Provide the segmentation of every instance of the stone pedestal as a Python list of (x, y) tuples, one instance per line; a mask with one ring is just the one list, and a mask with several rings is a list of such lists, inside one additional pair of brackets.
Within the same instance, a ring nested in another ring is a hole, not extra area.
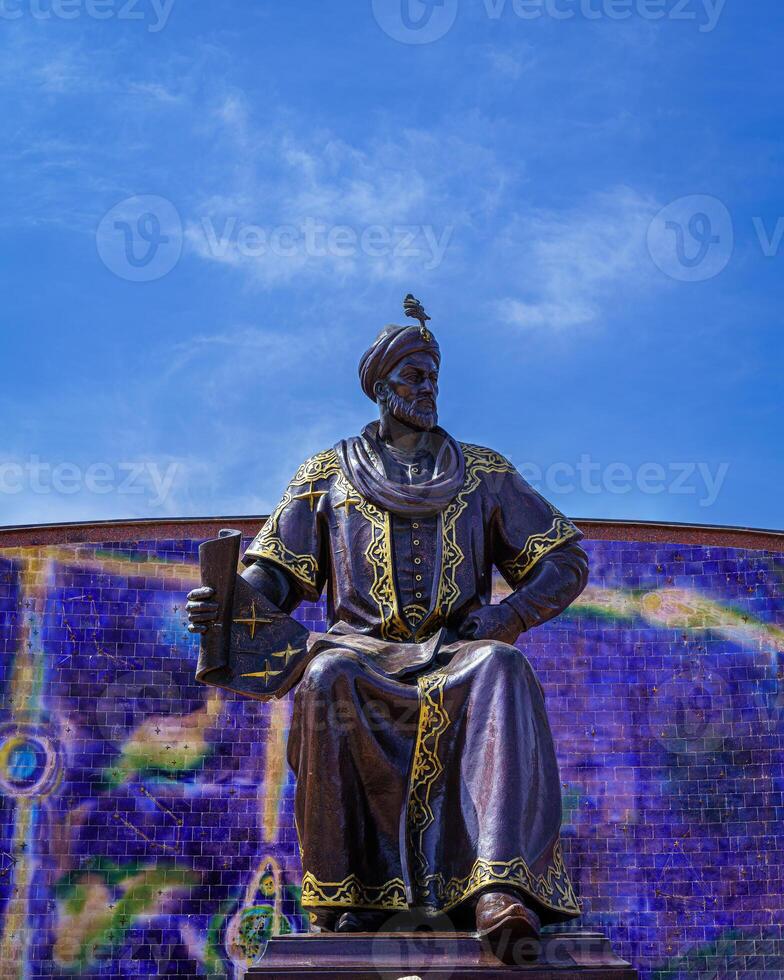
[(573, 977), (582, 980), (639, 980), (637, 971), (614, 954), (607, 938), (600, 933), (580, 932), (545, 934), (535, 948), (529, 943), (515, 950), (515, 965), (504, 965), (475, 935), (468, 933), (400, 933), (339, 934), (321, 933), (276, 937), (271, 940), (259, 965), (249, 970), (244, 980), (299, 980), (304, 977), (313, 980), (403, 980), (451, 980), (455, 978), (475, 978), (495, 980), (517, 976), (530, 980), (566, 980)]

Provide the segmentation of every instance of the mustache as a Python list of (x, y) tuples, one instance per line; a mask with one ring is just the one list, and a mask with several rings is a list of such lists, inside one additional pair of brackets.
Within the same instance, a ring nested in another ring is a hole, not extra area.
[[(431, 396), (424, 396), (413, 401), (409, 401), (389, 390), (387, 401), (388, 408), (394, 417), (400, 421), (428, 430), (433, 428), (437, 423), (436, 400)], [(432, 407), (428, 410), (420, 410), (416, 406), (424, 402), (428, 403)]]

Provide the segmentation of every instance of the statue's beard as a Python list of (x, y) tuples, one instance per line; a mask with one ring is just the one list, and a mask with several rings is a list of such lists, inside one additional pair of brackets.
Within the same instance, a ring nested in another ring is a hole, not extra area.
[(436, 408), (425, 411), (416, 407), (415, 403), (411, 402), (389, 390), (387, 394), (387, 407), (394, 418), (403, 423), (427, 431), (432, 430), (437, 424), (438, 417)]

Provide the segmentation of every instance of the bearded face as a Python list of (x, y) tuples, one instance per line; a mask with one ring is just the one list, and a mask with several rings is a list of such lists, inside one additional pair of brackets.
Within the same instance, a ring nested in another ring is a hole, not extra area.
[(430, 352), (417, 352), (400, 361), (392, 370), (382, 385), (382, 399), (391, 415), (398, 421), (418, 429), (430, 430), (438, 424), (437, 405), (439, 362)]
[(434, 399), (426, 399), (423, 404), (420, 400), (410, 401), (390, 390), (387, 399), (387, 405), (393, 417), (399, 421), (416, 428), (429, 431), (437, 425), (438, 417)]

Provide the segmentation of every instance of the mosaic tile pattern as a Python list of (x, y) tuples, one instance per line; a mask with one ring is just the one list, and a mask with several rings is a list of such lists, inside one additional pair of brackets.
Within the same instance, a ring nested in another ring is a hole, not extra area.
[[(0, 550), (0, 978), (233, 977), (260, 952), (271, 933), (308, 928), (298, 903), (300, 870), (292, 810), (292, 781), (283, 755), (291, 703), (260, 704), (210, 691), (193, 683), (196, 642), (183, 628), (183, 594), (197, 581), (197, 541), (162, 540)], [(608, 930), (619, 952), (636, 962), (646, 980), (784, 978), (784, 557), (730, 549), (592, 541), (590, 587), (568, 614), (520, 640), (545, 688), (561, 766), (565, 812), (565, 853), (585, 913), (581, 924)], [(323, 607), (309, 604), (298, 614), (312, 629), (323, 626)]]

